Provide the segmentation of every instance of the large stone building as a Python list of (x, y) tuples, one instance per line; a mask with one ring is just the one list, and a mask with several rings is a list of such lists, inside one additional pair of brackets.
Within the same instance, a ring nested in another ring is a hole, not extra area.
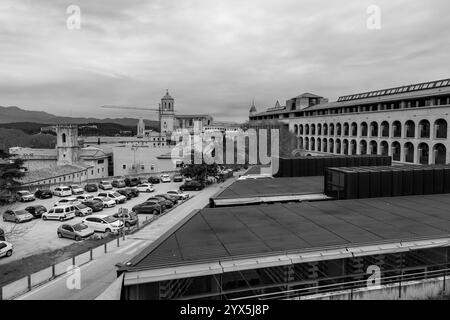
[(81, 147), (78, 142), (78, 127), (75, 125), (59, 125), (54, 127), (57, 137), (57, 143), (55, 149), (39, 149), (16, 147), (10, 148), (9, 153), (16, 157), (23, 159), (27, 172), (21, 182), (25, 185), (49, 185), (63, 183), (80, 183), (87, 180), (108, 177), (110, 171), (109, 164), (111, 160), (111, 155), (102, 149), (94, 147)]
[(450, 162), (450, 143), (448, 139), (448, 126), (450, 107), (450, 80), (448, 79), (343, 96), (336, 101), (330, 102), (322, 97), (310, 94), (304, 94), (287, 101), (285, 106), (278, 105), (259, 114), (254, 106), (250, 109), (249, 118), (249, 124), (256, 126), (276, 121), (288, 124), (291, 131), (297, 135), (298, 148), (312, 153), (345, 154), (372, 154), (391, 155), (395, 162), (419, 164), (446, 164)]

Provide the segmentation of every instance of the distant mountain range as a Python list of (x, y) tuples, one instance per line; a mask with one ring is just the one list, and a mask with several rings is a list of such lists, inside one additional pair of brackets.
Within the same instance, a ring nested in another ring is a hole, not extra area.
[[(50, 125), (69, 123), (74, 124), (101, 123), (114, 123), (129, 127), (136, 126), (139, 119), (135, 118), (108, 118), (104, 119), (75, 117), (69, 117), (57, 116), (46, 112), (25, 110), (15, 106), (5, 107), (0, 106), (0, 123), (20, 123), (29, 122)], [(154, 120), (145, 120), (145, 124), (150, 128), (156, 129), (159, 128), (159, 122)]]

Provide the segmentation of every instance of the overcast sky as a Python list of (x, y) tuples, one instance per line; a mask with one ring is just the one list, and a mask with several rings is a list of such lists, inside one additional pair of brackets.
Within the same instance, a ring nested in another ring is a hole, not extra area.
[[(334, 100), (341, 95), (382, 88), (450, 77), (450, 23), (448, 18), (450, 0), (416, 0), (345, 0), (176, 0), (150, 1), (124, 0), (48, 1), (0, 0), (0, 105), (45, 111), (59, 115), (109, 117), (143, 116), (150, 119), (156, 115), (144, 112), (100, 109), (101, 104), (156, 108), (167, 87), (175, 100), (176, 113), (208, 113), (218, 120), (245, 120), (253, 98), (258, 110), (273, 106), (278, 99), (284, 106), (285, 100), (304, 92), (311, 92)], [(66, 25), (67, 7), (73, 3), (81, 8), (81, 30), (69, 30)], [(367, 9), (372, 3), (381, 7), (381, 30), (370, 30), (366, 27)]]

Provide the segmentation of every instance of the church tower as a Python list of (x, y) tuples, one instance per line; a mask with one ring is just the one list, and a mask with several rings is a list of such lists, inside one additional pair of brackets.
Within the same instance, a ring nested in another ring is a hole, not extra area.
[(254, 101), (253, 99), (251, 107), (249, 111), (249, 115), (252, 116), (257, 113), (256, 107), (255, 106)]
[(56, 125), (57, 143), (56, 147), (57, 151), (57, 165), (68, 165), (73, 164), (78, 162), (80, 154), (80, 148), (78, 144), (78, 129), (77, 125)]
[(161, 103), (159, 108), (160, 126), (160, 132), (162, 133), (171, 134), (174, 130), (175, 115), (174, 110), (174, 99), (172, 98), (167, 90), (165, 96), (161, 99)]
[(139, 120), (138, 124), (137, 125), (137, 137), (140, 138), (144, 137), (145, 129), (145, 124), (143, 119), (142, 116)]

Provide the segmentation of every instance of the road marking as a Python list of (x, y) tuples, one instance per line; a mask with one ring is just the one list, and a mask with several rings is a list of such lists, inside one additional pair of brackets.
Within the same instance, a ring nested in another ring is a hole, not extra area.
[(128, 252), (125, 253), (129, 255), (130, 255), (146, 246), (147, 246), (147, 242), (145, 242), (141, 244), (132, 250)]
[(118, 248), (120, 249), (114, 251), (114, 253), (122, 253), (127, 250), (135, 246), (140, 244), (144, 240), (138, 240), (134, 242), (133, 242), (130, 244), (122, 248)]

